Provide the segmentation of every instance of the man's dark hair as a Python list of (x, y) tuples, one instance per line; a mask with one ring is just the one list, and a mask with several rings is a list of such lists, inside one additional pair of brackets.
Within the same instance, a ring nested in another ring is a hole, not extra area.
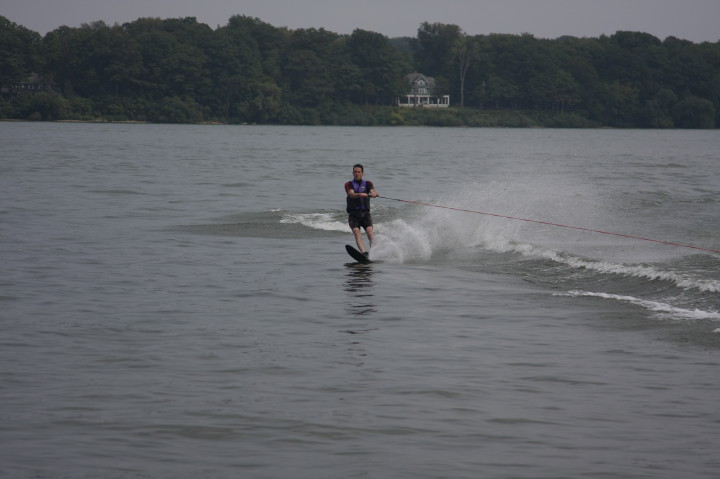
[(355, 164), (353, 167), (353, 169), (357, 168), (359, 167), (364, 173), (364, 168), (362, 164)]

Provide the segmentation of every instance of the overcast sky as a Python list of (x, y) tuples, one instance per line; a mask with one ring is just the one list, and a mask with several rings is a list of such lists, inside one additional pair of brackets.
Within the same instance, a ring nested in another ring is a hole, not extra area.
[(556, 38), (563, 35), (594, 37), (622, 30), (647, 32), (661, 39), (674, 36), (696, 42), (720, 40), (720, 0), (0, 0), (0, 14), (11, 21), (43, 34), (63, 25), (74, 27), (100, 19), (109, 24), (124, 23), (143, 17), (178, 18), (191, 16), (213, 28), (225, 25), (231, 16), (238, 14), (256, 17), (276, 27), (303, 28), (323, 28), (341, 34), (351, 33), (356, 27), (390, 36), (416, 36), (419, 25), (424, 21), (459, 25), (466, 34), (510, 33), (514, 34), (529, 33), (541, 38)]

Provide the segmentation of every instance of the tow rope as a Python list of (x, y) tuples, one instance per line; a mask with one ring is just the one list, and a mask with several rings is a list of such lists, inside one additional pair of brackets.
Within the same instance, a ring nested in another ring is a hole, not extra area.
[(544, 221), (516, 217), (467, 209), (420, 202), (387, 197), (378, 195), (379, 198), (406, 203), (449, 210), (495, 217), (546, 225), (595, 233), (657, 243), (715, 253), (720, 253), (720, 250), (711, 249), (679, 243), (648, 238), (625, 234), (567, 225)]

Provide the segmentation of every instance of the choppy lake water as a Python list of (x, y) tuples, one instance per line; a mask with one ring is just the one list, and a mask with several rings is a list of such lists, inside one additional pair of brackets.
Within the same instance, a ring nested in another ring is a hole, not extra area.
[[(720, 131), (554, 130), (127, 125), (115, 124), (0, 123), (0, 326), (1, 476), (17, 478), (288, 478), (716, 478), (720, 467), (717, 443), (720, 432), (720, 254)], [(342, 246), (353, 241), (346, 224), (343, 187), (359, 161), (381, 195), (425, 204), (373, 199), (377, 238), (371, 266), (354, 265)], [(703, 250), (554, 226), (558, 224), (693, 246)]]

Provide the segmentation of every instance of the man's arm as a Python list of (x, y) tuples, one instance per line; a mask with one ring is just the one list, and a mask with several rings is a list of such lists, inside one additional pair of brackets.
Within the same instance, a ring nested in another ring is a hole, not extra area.
[(380, 195), (375, 191), (374, 184), (371, 183), (370, 185), (371, 187), (369, 192), (369, 196), (372, 197), (376, 197)]
[[(369, 195), (366, 193), (356, 193), (352, 187), (347, 184), (346, 185), (346, 190), (348, 197), (352, 198), (352, 199), (368, 197)], [(372, 189), (371, 192), (373, 191)]]

